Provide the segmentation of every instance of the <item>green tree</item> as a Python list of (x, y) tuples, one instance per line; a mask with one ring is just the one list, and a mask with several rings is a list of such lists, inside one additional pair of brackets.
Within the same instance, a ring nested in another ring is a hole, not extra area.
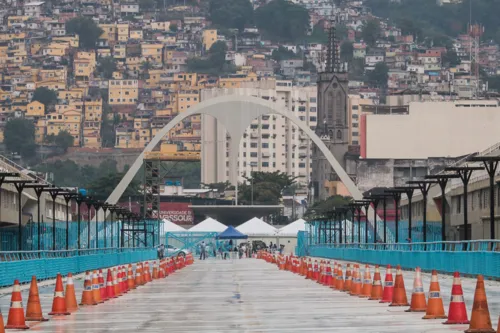
[(153, 10), (155, 6), (155, 1), (153, 0), (139, 0), (139, 5), (141, 12), (145, 12)]
[(214, 43), (210, 49), (208, 55), (207, 59), (194, 58), (188, 59), (187, 64), (188, 70), (193, 72), (202, 73), (206, 73), (216, 75), (223, 73), (228, 73), (235, 72), (236, 68), (226, 62), (225, 56), (227, 51), (227, 46), (225, 42), (219, 41)]
[(95, 49), (96, 43), (103, 31), (91, 18), (85, 17), (76, 17), (66, 22), (66, 32), (69, 34), (77, 34), (79, 37), (79, 44), (80, 48), (85, 49)]
[(371, 19), (366, 21), (362, 28), (362, 37), (365, 43), (370, 46), (372, 47), (376, 45), (376, 42), (380, 35), (380, 25), (378, 20), (374, 19)]
[(319, 21), (313, 28), (312, 34), (308, 37), (309, 42), (312, 43), (317, 43), (326, 44), (328, 41), (328, 33), (325, 31), (324, 26), (322, 21)]
[(341, 45), (340, 50), (340, 59), (344, 62), (346, 62), (351, 63), (353, 59), (353, 54), (354, 50), (353, 43), (348, 41), (344, 41)]
[(20, 154), (24, 158), (32, 158), (34, 155), (36, 150), (35, 137), (35, 127), (32, 120), (21, 118), (15, 118), (8, 121), (5, 126), (4, 133), (4, 143), (8, 151), (12, 153), (16, 153)]
[(117, 65), (115, 60), (113, 57), (109, 56), (110, 57), (104, 57), (99, 59), (97, 67), (98, 72), (102, 75), (103, 78), (108, 79), (112, 79), (113, 75), (113, 74), (117, 69)]
[(49, 109), (52, 105), (56, 104), (58, 99), (57, 94), (57, 92), (51, 89), (44, 87), (39, 87), (34, 90), (32, 101), (37, 101), (45, 105), (45, 112), (47, 113)]
[(310, 18), (307, 9), (301, 6), (285, 0), (273, 0), (265, 5), (258, 8), (255, 12), (255, 22), (258, 28), (263, 32), (265, 36), (275, 41), (291, 42), (304, 40), (309, 24)]
[[(122, 179), (124, 175), (123, 173), (108, 173), (99, 177), (90, 183), (87, 188), (91, 196), (99, 200), (106, 200)], [(139, 182), (133, 179), (123, 194), (124, 197), (135, 196), (139, 194)]]
[(448, 49), (442, 56), (442, 64), (445, 66), (450, 67), (454, 67), (460, 64), (462, 62), (461, 61), (454, 49)]
[(227, 190), (235, 189), (234, 188), (234, 186), (228, 181), (224, 182), (220, 182), (207, 184), (201, 184), (205, 187), (209, 189), (217, 190), (218, 193), (223, 193)]
[[(290, 187), (295, 183), (296, 177), (292, 177), (284, 173), (276, 171), (277, 172), (252, 172), (250, 177), (245, 177), (246, 183), (241, 184), (239, 187), (239, 198), (241, 202), (249, 204), (253, 201), (255, 203), (268, 204), (278, 204), (284, 189)], [(253, 200), (252, 199), (252, 192), (253, 194)]]
[(208, 9), (210, 20), (215, 24), (227, 28), (234, 28), (242, 31), (244, 27), (252, 22), (253, 18), (253, 7), (249, 0), (210, 0)]
[(284, 60), (295, 59), (299, 59), (298, 55), (293, 52), (294, 51), (289, 50), (282, 46), (279, 46), (279, 48), (273, 51), (271, 57), (274, 60), (278, 62)]
[(384, 62), (378, 62), (375, 66), (374, 70), (370, 71), (368, 75), (369, 81), (370, 83), (379, 87), (383, 87), (387, 86), (388, 74), (389, 70), (387, 66)]
[(178, 27), (177, 24), (173, 23), (171, 25), (170, 23), (169, 30), (172, 32), (176, 32), (178, 31)]
[(304, 213), (305, 218), (312, 219), (316, 217), (323, 217), (327, 216), (331, 213), (336, 209), (341, 208), (345, 208), (348, 203), (353, 199), (349, 197), (345, 197), (338, 195), (333, 196), (329, 197), (324, 200), (317, 201), (311, 206), (307, 210), (305, 214)]
[(114, 147), (116, 139), (116, 128), (121, 121), (120, 114), (111, 114), (112, 110), (108, 103), (104, 101), (103, 105), (103, 109), (101, 129), (101, 133), (102, 143), (103, 147)]
[(54, 139), (54, 143), (66, 153), (68, 148), (73, 146), (74, 144), (74, 137), (68, 132), (64, 130), (62, 131), (61, 131), (56, 135)]

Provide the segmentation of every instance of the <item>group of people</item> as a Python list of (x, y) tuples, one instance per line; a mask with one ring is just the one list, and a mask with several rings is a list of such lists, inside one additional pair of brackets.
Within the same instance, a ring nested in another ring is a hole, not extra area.
[(213, 256), (216, 257), (218, 253), (223, 260), (227, 259), (230, 255), (231, 252), (237, 252), (239, 258), (242, 259), (244, 254), (247, 257), (251, 257), (252, 251), (252, 247), (251, 243), (243, 243), (238, 246), (233, 243), (233, 240), (229, 240), (224, 242), (219, 243), (217, 250), (213, 244), (207, 245), (204, 240), (199, 244), (200, 260), (205, 260), (210, 252), (211, 250)]
[(277, 244), (272, 244), (274, 243), (270, 242), (268, 250), (271, 252), (274, 252), (279, 251), (279, 254), (283, 254), (284, 248), (285, 246), (281, 244), (278, 249), (278, 247)]

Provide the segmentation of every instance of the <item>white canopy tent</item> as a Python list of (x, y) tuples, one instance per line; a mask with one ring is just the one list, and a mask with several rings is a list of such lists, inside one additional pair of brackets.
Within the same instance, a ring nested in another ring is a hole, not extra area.
[(301, 231), (305, 231), (306, 226), (305, 225), (306, 221), (302, 219), (299, 219), (285, 226), (278, 230), (278, 236), (281, 237), (297, 237), (298, 232)]
[(209, 217), (203, 221), (189, 229), (190, 232), (222, 232), (226, 230), (227, 226), (223, 224), (216, 220)]
[(240, 232), (249, 236), (276, 236), (278, 231), (276, 228), (256, 217), (255, 217), (235, 228)]
[(187, 231), (184, 228), (166, 219), (164, 219), (162, 220), (164, 224), (163, 223), (164, 232), (178, 232)]

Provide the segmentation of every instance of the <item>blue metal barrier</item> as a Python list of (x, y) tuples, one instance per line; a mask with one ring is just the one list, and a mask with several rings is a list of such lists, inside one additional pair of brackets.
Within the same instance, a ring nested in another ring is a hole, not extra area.
[(413, 269), (418, 266), (423, 270), (429, 271), (435, 269), (441, 272), (451, 273), (457, 271), (466, 275), (474, 275), (481, 274), (487, 277), (496, 279), (500, 278), (500, 240), (480, 240), (476, 241), (448, 242), (382, 244), (322, 244), (310, 246), (308, 250), (308, 255), (313, 256), (380, 265), (400, 265), (404, 268)]
[(16, 278), (22, 283), (29, 282), (34, 274), (39, 280), (55, 278), (58, 273), (65, 275), (68, 273), (77, 274), (85, 271), (148, 260), (152, 260), (157, 258), (157, 250), (153, 248), (109, 248), (105, 249), (72, 250), (66, 251), (42, 251), (0, 252), (0, 286), (11, 286)]

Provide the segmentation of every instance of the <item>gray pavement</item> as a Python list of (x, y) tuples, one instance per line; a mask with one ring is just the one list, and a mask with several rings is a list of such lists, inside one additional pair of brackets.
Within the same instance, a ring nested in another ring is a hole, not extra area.
[[(227, 260), (198, 261), (166, 278), (141, 287), (121, 297), (96, 306), (83, 308), (69, 316), (55, 318), (43, 323), (30, 323), (31, 331), (64, 333), (81, 332), (248, 332), (395, 332), (416, 333), (463, 332), (468, 325), (442, 326), (443, 320), (421, 320), (423, 313), (404, 313), (405, 308), (391, 308), (384, 304), (349, 296), (312, 282), (290, 272), (279, 271), (276, 266), (257, 259)], [(500, 312), (500, 282), (486, 281), (486, 288), (494, 329)], [(464, 278), (463, 285), (469, 317), (475, 288), (475, 280)], [(54, 285), (40, 288), (43, 312), (49, 313)], [(447, 312), (452, 282), (451, 276), (440, 276), (441, 288)], [(6, 322), (10, 297), (6, 295), (0, 298), (0, 305)], [(413, 278), (413, 272), (405, 272), (404, 276), (409, 299)], [(424, 290), (429, 288), (430, 274), (423, 274)], [(76, 281), (78, 301), (81, 296), (82, 280)], [(24, 305), (27, 300), (27, 291), (23, 291)]]

